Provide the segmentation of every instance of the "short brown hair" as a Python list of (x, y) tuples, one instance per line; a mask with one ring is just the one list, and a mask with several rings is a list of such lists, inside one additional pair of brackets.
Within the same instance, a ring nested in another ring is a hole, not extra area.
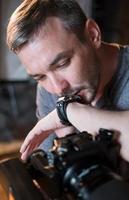
[(29, 40), (40, 28), (45, 22), (48, 17), (58, 17), (63, 23), (64, 28), (68, 30), (69, 31), (73, 32), (81, 39), (83, 31), (84, 31), (85, 23), (87, 18), (78, 4), (75, 0), (24, 0), (24, 2), (15, 10), (10, 19), (7, 29), (7, 43), (10, 49), (15, 52), (16, 50), (20, 49), (23, 45), (27, 44)]

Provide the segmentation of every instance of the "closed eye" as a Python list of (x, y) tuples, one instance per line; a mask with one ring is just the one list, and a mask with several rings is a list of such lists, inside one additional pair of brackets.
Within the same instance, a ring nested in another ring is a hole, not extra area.
[(37, 81), (45, 80), (46, 76), (47, 75), (34, 75), (36, 76), (31, 76)]
[(57, 64), (57, 65), (59, 68), (62, 67), (66, 67), (70, 64), (71, 60), (71, 58), (68, 58), (64, 59)]

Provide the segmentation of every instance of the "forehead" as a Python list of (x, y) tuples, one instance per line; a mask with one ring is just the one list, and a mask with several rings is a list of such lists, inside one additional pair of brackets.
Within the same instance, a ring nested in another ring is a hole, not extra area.
[(26, 67), (30, 66), (36, 66), (42, 62), (45, 65), (49, 65), (49, 64), (54, 58), (58, 54), (64, 51), (65, 52), (74, 49), (78, 46), (79, 46), (79, 41), (75, 34), (71, 32), (68, 32), (64, 27), (61, 21), (57, 18), (49, 18), (46, 23), (45, 26), (41, 27), (41, 29), (37, 32), (39, 33), (35, 33), (28, 43), (19, 50), (18, 55), (20, 59)]
[[(58, 43), (53, 47), (57, 47), (59, 45), (65, 46), (66, 44), (66, 40), (69, 41), (69, 38), (71, 43), (74, 41), (72, 40), (78, 40), (77, 35), (65, 29), (64, 26), (63, 22), (58, 18), (56, 17), (50, 17), (46, 20), (45, 25), (41, 26), (41, 27), (38, 31), (38, 32), (33, 35), (34, 36), (30, 38), (29, 43), (33, 42), (37, 42), (42, 40), (44, 46), (45, 46), (45, 42), (48, 43)], [(68, 43), (67, 44), (68, 46)]]

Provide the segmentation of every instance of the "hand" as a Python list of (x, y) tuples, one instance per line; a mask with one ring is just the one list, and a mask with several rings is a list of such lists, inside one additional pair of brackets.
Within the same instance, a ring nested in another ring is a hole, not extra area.
[(62, 128), (63, 126), (60, 122), (60, 121), (57, 114), (56, 110), (54, 110), (45, 117), (39, 121), (31, 131), (30, 131), (22, 145), (20, 151), (22, 155), (21, 154), (21, 159), (24, 160), (26, 160), (27, 156), (31, 154), (33, 150), (37, 148), (42, 142), (45, 138), (47, 138), (49, 134), (57, 129)]
[(62, 125), (59, 119), (57, 114), (56, 109), (55, 109), (45, 117), (39, 121), (31, 131), (30, 131), (22, 145), (20, 151), (22, 155), (21, 154), (21, 159), (24, 160), (31, 154), (33, 150), (37, 148), (43, 141), (43, 140), (47, 138), (49, 134), (51, 134), (53, 131), (56, 132), (59, 137), (61, 137), (71, 133), (74, 130), (70, 128), (72, 127), (71, 126), (69, 127)]
[(37, 148), (42, 142), (50, 133), (50, 131), (42, 131), (42, 129), (40, 129), (41, 125), (41, 124), (42, 123), (38, 122), (35, 127), (31, 130), (25, 139), (21, 147), (20, 151), (22, 155), (21, 154), (21, 158), (22, 160), (26, 160), (26, 158), (29, 157), (27, 156), (31, 154), (33, 150)]

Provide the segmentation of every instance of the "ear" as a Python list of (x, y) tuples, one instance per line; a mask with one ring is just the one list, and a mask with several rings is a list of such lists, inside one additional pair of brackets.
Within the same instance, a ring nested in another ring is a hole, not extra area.
[(87, 19), (85, 26), (85, 30), (87, 35), (89, 36), (87, 37), (91, 40), (90, 41), (95, 48), (99, 48), (101, 45), (101, 33), (99, 27), (94, 20), (90, 19)]

